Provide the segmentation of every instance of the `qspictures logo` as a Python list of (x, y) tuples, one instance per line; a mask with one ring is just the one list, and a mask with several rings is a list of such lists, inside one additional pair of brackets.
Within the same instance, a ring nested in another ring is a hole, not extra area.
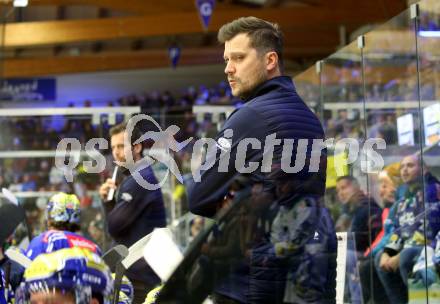
[[(333, 139), (278, 139), (275, 133), (269, 135), (263, 140), (255, 138), (244, 138), (238, 141), (234, 140), (234, 133), (232, 129), (224, 129), (216, 139), (208, 138), (200, 138), (193, 143), (191, 157), (191, 172), (194, 182), (200, 182), (202, 173), (216, 166), (219, 173), (234, 170), (239, 173), (251, 173), (259, 170), (264, 173), (271, 172), (274, 161), (274, 150), (281, 151), (281, 158), (276, 158), (281, 170), (290, 174), (294, 174), (304, 170), (311, 172), (318, 172), (320, 166), (322, 151), (329, 146), (334, 146), (334, 155), (343, 154), (347, 155), (335, 169), (338, 176), (344, 175), (344, 166), (355, 163), (361, 154), (361, 171), (368, 173), (378, 173), (384, 167), (384, 160), (375, 149), (383, 150), (387, 147), (384, 140), (380, 138), (371, 138), (366, 140), (361, 147), (359, 141), (353, 138)], [(175, 139), (175, 135), (179, 132), (180, 128), (173, 124), (163, 131), (159, 124), (150, 116), (145, 114), (139, 114), (132, 117), (127, 123), (127, 127), (124, 133), (124, 146), (131, 148), (124, 150), (125, 162), (114, 162), (119, 166), (128, 169), (133, 177), (139, 185), (148, 190), (154, 190), (162, 187), (171, 172), (183, 184), (182, 175), (170, 151), (178, 152), (187, 147), (189, 143), (193, 141), (192, 137), (180, 142)], [(56, 150), (55, 163), (56, 167), (62, 171), (68, 182), (73, 182), (74, 171), (81, 161), (72, 151), (81, 151), (81, 144), (77, 138), (64, 138), (59, 143)], [(103, 138), (92, 138), (85, 145), (85, 151), (91, 160), (84, 160), (82, 164), (87, 173), (102, 173), (106, 167), (106, 159), (100, 151), (109, 148), (109, 142)], [(166, 167), (166, 173), (161, 180), (154, 184), (150, 183), (143, 178), (140, 171), (154, 163), (159, 162)], [(131, 145), (141, 143), (147, 140), (151, 140), (155, 143), (140, 160), (134, 161)], [(133, 142), (132, 137), (133, 131), (137, 124), (144, 121), (154, 124), (158, 131), (148, 131)], [(249, 154), (259, 150), (262, 154), (261, 161), (249, 161)], [(205, 151), (204, 161), (200, 162), (199, 151)], [(232, 154), (235, 161), (231, 161)]]

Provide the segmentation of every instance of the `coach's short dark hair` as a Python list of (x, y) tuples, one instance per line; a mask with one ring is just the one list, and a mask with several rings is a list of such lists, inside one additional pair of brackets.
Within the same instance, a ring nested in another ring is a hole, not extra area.
[(250, 46), (256, 49), (261, 55), (274, 50), (277, 54), (279, 59), (279, 67), (283, 68), (283, 36), (278, 24), (269, 22), (252, 16), (248, 17), (242, 17), (235, 20), (222, 26), (218, 33), (218, 41), (222, 44), (232, 39), (237, 35), (243, 33), (247, 34), (250, 39)]
[[(127, 123), (125, 122), (116, 125), (110, 128), (109, 133), (110, 137), (111, 137), (118, 134), (122, 132), (125, 132), (127, 128)], [(142, 134), (136, 124), (133, 129), (132, 135), (131, 138), (131, 144), (135, 144), (133, 143), (142, 136)]]

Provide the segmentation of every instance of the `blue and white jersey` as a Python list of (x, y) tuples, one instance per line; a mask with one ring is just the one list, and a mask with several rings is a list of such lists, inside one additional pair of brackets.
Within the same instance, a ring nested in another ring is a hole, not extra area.
[(5, 304), (14, 303), (14, 294), (13, 290), (10, 289), (12, 288), (6, 288), (6, 284), (5, 275), (2, 269), (0, 267), (0, 304)]
[(50, 230), (41, 234), (33, 239), (29, 245), (26, 252), (26, 256), (33, 260), (40, 254), (53, 252), (61, 249), (68, 248), (76, 247), (88, 249), (94, 253), (101, 255), (101, 251), (99, 247), (93, 242), (78, 234), (72, 232), (64, 231)]
[[(430, 244), (435, 240), (436, 236), (440, 230), (440, 184), (434, 177), (428, 174), (425, 181), (425, 193), (420, 189), (416, 191), (412, 192), (408, 189), (403, 197), (398, 201), (394, 231), (390, 239), (384, 250), (392, 253), (399, 252), (404, 248), (424, 245), (425, 243)], [(426, 231), (425, 229), (424, 220), (426, 217)]]
[(0, 268), (0, 304), (7, 304), (6, 298), (7, 292), (5, 286), (5, 280), (3, 271)]
[(436, 236), (435, 240), (432, 243), (432, 248), (434, 248), (434, 250), (433, 261), (435, 265), (440, 265), (440, 231), (439, 231)]

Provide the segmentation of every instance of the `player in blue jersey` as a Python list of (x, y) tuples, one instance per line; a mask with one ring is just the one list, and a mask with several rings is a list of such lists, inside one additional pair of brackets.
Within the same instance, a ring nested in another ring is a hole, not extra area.
[(34, 260), (39, 254), (52, 252), (61, 249), (74, 247), (85, 248), (101, 256), (101, 251), (98, 245), (79, 234), (75, 232), (79, 230), (80, 218), (80, 204), (78, 198), (73, 194), (68, 194), (60, 192), (51, 197), (47, 205), (46, 216), (48, 231), (44, 232), (32, 240), (25, 254), (31, 259)]
[(65, 248), (52, 253), (42, 254), (36, 258), (26, 270), (24, 276), (24, 281), (17, 291), (16, 304), (33, 303), (53, 303), (76, 304), (107, 304), (111, 303), (111, 297), (113, 289), (113, 280), (109, 268), (99, 256), (89, 250), (82, 248)]

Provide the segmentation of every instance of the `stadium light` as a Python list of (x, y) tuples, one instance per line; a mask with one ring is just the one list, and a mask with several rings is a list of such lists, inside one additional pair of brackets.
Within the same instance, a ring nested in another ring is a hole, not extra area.
[(428, 30), (421, 30), (420, 32), (419, 30), (419, 35), (422, 37), (440, 37), (440, 31)]
[(14, 0), (13, 2), (13, 6), (16, 7), (27, 7), (28, 5), (28, 0)]

